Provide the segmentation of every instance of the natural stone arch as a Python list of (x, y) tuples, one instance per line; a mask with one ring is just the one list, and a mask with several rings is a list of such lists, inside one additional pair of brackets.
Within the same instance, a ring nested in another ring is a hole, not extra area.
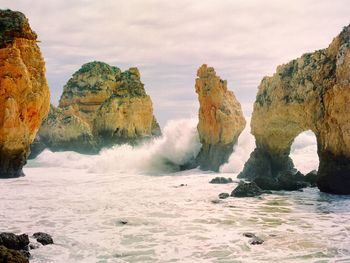
[(317, 136), (318, 152), (320, 162), (318, 174), (318, 186), (321, 191), (340, 194), (350, 194), (350, 26), (344, 28), (340, 35), (335, 38), (328, 48), (311, 53), (306, 54), (299, 58), (277, 68), (276, 73), (271, 77), (265, 77), (260, 84), (254, 107), (251, 123), (252, 132), (256, 140), (256, 148), (247, 162), (239, 177), (253, 180), (265, 188), (277, 188), (281, 174), (295, 174), (293, 162), (289, 156), (292, 142), (302, 131), (311, 130)]
[(293, 161), (295, 168), (302, 173), (311, 175), (317, 175), (317, 171), (319, 166), (319, 160), (317, 152), (317, 139), (315, 134), (310, 129), (299, 134), (294, 140), (292, 144), (291, 149), (290, 157)]

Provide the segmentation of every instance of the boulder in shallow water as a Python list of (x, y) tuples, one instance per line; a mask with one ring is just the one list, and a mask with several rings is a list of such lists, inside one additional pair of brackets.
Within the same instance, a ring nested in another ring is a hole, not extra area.
[(214, 184), (226, 184), (231, 183), (233, 182), (232, 178), (228, 177), (230, 178), (220, 177), (216, 177), (212, 179), (209, 183)]
[(256, 236), (255, 236), (250, 239), (252, 240), (249, 240), (249, 244), (252, 245), (259, 245), (264, 243), (264, 240)]
[(229, 193), (227, 193), (223, 192), (225, 193), (220, 193), (218, 197), (220, 198), (218, 199), (225, 199), (229, 197), (230, 196)]
[(237, 187), (232, 191), (231, 196), (234, 197), (253, 197), (258, 196), (264, 193), (261, 188), (257, 186), (254, 182), (248, 182), (240, 181)]
[(51, 235), (48, 234), (43, 232), (37, 232), (33, 234), (33, 236), (37, 241), (38, 242), (45, 246), (46, 245), (52, 244), (54, 243), (52, 238)]
[(305, 176), (299, 172), (291, 171), (286, 171), (279, 174), (274, 178), (270, 177), (264, 178), (266, 177), (255, 177), (254, 181), (261, 189), (268, 190), (283, 190), (290, 191), (299, 190), (308, 186), (309, 186), (309, 184), (306, 180)]
[(26, 234), (17, 235), (13, 233), (6, 232), (2, 232), (1, 234), (0, 232), (0, 245), (2, 245), (6, 247), (7, 248), (17, 250), (26, 250), (28, 249), (29, 239), (28, 235)]

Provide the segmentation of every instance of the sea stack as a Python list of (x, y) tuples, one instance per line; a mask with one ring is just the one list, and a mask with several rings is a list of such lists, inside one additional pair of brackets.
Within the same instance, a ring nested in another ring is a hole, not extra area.
[(26, 162), (29, 152), (29, 146), (33, 141), (43, 119), (47, 114), (49, 110), (50, 100), (49, 90), (45, 74), (45, 63), (37, 43), (37, 36), (35, 32), (31, 30), (28, 20), (23, 13), (8, 10), (0, 10), (0, 178), (7, 178), (23, 176), (22, 168)]
[(44, 121), (39, 133), (40, 140), (49, 148), (54, 151), (63, 151), (70, 150), (85, 153), (97, 153), (101, 148), (123, 143), (134, 144), (149, 138), (160, 135), (160, 128), (153, 114), (153, 108), (151, 98), (147, 95), (143, 84), (140, 79), (140, 74), (138, 68), (131, 68), (123, 72), (118, 68), (102, 62), (94, 61), (83, 65), (72, 77), (65, 86), (57, 108), (52, 106), (48, 119)]
[(197, 74), (198, 78), (196, 80), (195, 87), (198, 97), (200, 105), (199, 112), (199, 122), (197, 127), (202, 147), (196, 159), (196, 163), (204, 170), (218, 171), (220, 166), (227, 161), (233, 150), (233, 147), (246, 124), (241, 107), (233, 92), (228, 90), (227, 85), (227, 81), (221, 79), (216, 74), (215, 69), (204, 64), (198, 69)]
[(256, 141), (256, 148), (251, 155), (239, 177), (254, 181), (261, 187), (265, 189), (280, 189), (286, 175), (294, 176), (297, 172), (289, 156), (292, 143), (301, 132), (310, 130), (316, 135), (318, 148), (319, 164), (317, 184), (321, 191), (337, 194), (350, 194), (350, 45), (350, 26), (346, 26), (342, 31), (332, 42), (328, 48), (305, 54), (299, 58), (288, 63), (277, 67), (276, 73), (271, 77), (264, 77), (258, 90), (251, 122), (251, 129)]

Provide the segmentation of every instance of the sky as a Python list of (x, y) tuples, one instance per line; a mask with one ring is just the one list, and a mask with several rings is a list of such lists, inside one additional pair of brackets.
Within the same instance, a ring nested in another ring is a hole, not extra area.
[(350, 21), (350, 0), (295, 0), (291, 1), (273, 0), (178, 0), (174, 1), (158, 0), (93, 0), (0, 0), (1, 7), (23, 12), (28, 18), (32, 29), (38, 34), (39, 44), (46, 63), (46, 73), (51, 92), (51, 102), (57, 104), (65, 84), (74, 72), (83, 64), (94, 60), (102, 61), (125, 70), (135, 66), (139, 68), (146, 91), (152, 98), (156, 117), (162, 126), (170, 119), (184, 118), (196, 116), (199, 107), (194, 87), (197, 69), (203, 64), (213, 66), (220, 77), (227, 80), (229, 89), (233, 91), (241, 104), (245, 115), (250, 116), (259, 83), (264, 76), (273, 74), (277, 65), (283, 64), (308, 52), (327, 47), (331, 41)]

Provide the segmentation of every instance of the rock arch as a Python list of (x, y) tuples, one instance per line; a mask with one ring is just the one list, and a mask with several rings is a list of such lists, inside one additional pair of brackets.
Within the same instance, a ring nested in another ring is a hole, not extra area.
[(319, 165), (317, 185), (321, 191), (338, 194), (350, 194), (350, 24), (332, 41), (328, 48), (303, 55), (303, 56), (288, 63), (277, 67), (276, 73), (271, 77), (265, 77), (260, 84), (254, 107), (251, 123), (252, 132), (256, 140), (256, 148), (251, 155), (239, 177), (255, 181), (265, 188), (278, 188), (282, 174), (295, 174), (294, 166), (289, 154), (294, 138), (304, 131), (311, 130), (316, 135), (318, 147)]

